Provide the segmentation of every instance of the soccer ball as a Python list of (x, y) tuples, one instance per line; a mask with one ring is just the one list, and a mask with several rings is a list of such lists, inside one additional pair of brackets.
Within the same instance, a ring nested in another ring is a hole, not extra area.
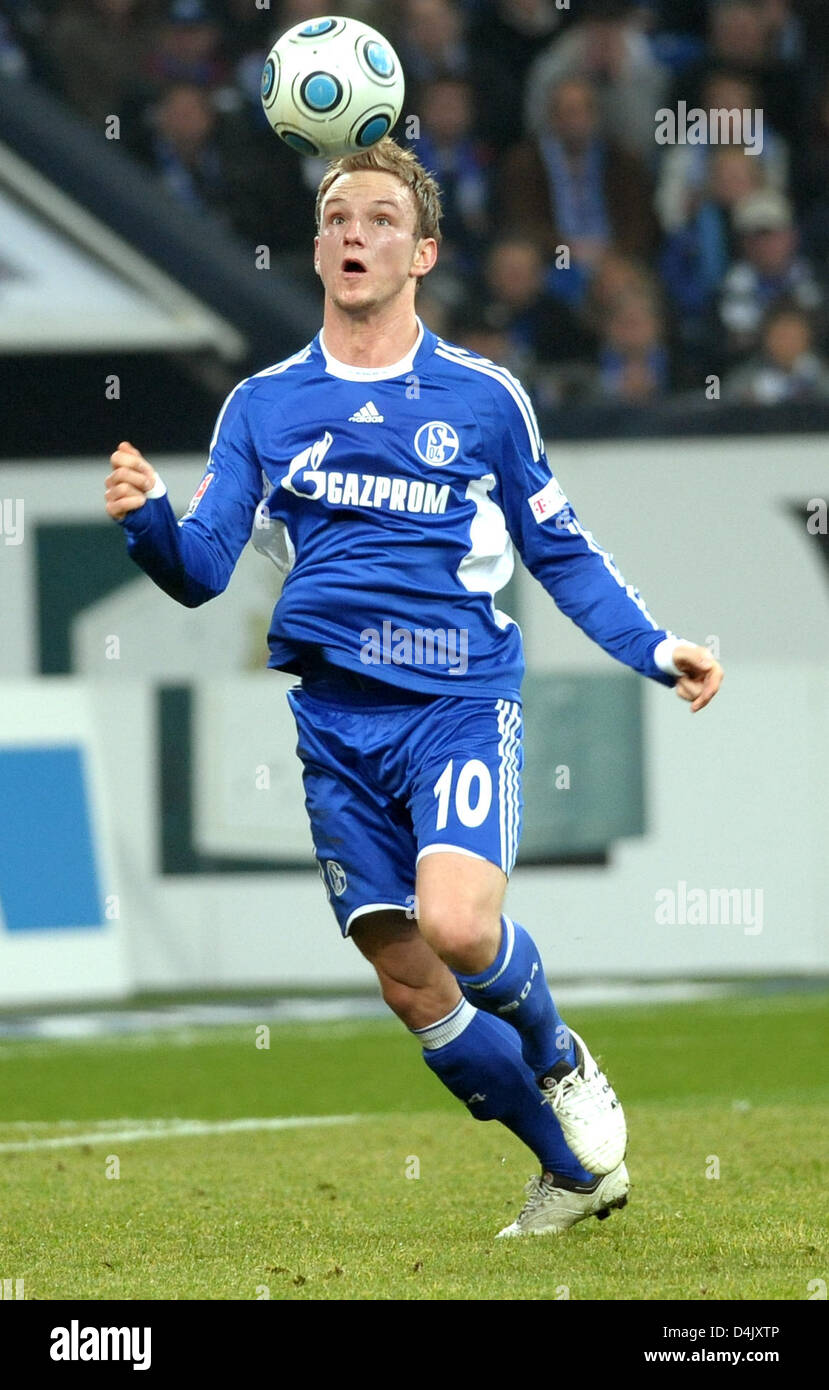
[(334, 157), (361, 151), (373, 145), (391, 129), (400, 114), (404, 92), (404, 80), (400, 62), (388, 41), (374, 29), (355, 19), (330, 16), (307, 21), (286, 31), (274, 44), (264, 64), (261, 91), (263, 109), (272, 128), (290, 147), (304, 155)]

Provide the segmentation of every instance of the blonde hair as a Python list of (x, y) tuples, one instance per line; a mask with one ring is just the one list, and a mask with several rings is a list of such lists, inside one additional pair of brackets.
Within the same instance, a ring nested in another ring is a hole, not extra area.
[(399, 179), (411, 192), (416, 211), (415, 240), (432, 238), (439, 243), (441, 239), (440, 220), (442, 213), (440, 189), (435, 179), (420, 162), (413, 152), (400, 146), (388, 135), (364, 151), (338, 158), (329, 164), (318, 188), (315, 211), (317, 229), (320, 229), (322, 204), (329, 190), (340, 176), (353, 172), (369, 170), (389, 173)]

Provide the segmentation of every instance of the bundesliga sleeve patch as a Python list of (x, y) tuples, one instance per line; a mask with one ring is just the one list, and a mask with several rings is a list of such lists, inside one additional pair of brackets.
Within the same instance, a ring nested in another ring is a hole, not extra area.
[(185, 514), (185, 517), (191, 517), (197, 509), (209, 486), (214, 476), (213, 472), (208, 472), (203, 478), (192, 499)]
[(542, 489), (528, 498), (529, 504), (537, 523), (541, 523), (550, 517), (556, 515), (563, 509), (569, 507), (568, 499), (555, 478), (551, 478)]

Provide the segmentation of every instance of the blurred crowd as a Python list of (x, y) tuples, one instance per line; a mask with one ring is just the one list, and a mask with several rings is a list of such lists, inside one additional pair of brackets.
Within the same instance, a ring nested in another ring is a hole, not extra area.
[[(395, 133), (439, 177), (445, 204), (441, 261), (419, 296), (420, 313), (433, 329), (514, 369), (545, 406), (599, 400), (645, 404), (682, 390), (756, 403), (829, 399), (829, 0), (406, 0), (340, 4), (332, 9), (374, 23), (396, 46), (408, 78), (404, 114)], [(0, 29), (0, 72), (43, 82), (98, 129), (116, 114), (119, 137), (175, 197), (220, 219), (250, 246), (269, 244), (275, 266), (311, 278), (309, 247), (320, 161), (301, 159), (273, 136), (260, 109), (259, 84), (265, 54), (283, 29), (326, 11), (320, 0), (5, 0)], [(745, 112), (726, 142), (717, 138), (717, 123), (698, 123), (691, 139), (688, 112)]]

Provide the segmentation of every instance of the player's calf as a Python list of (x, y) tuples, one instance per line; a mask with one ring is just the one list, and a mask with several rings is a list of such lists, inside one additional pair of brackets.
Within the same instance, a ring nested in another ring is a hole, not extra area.
[(388, 911), (369, 914), (359, 920), (351, 934), (356, 945), (373, 966), (377, 975), (384, 1001), (409, 1029), (416, 1030), (425, 1027), (446, 1016), (459, 1002), (459, 988), (451, 972), (422, 937), (416, 925), (401, 912)]

